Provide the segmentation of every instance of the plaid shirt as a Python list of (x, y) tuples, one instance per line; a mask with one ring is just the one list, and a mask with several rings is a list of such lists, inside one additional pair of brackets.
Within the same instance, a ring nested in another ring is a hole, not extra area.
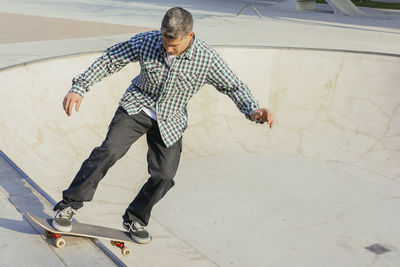
[(252, 120), (250, 114), (260, 106), (254, 99), (247, 86), (232, 72), (224, 61), (215, 50), (199, 39), (195, 39), (190, 48), (176, 58), (170, 68), (166, 63), (166, 52), (162, 44), (161, 31), (151, 31), (136, 35), (127, 41), (119, 43), (107, 49), (103, 55), (99, 58), (83, 73), (73, 78), (73, 82), (71, 92), (77, 93), (83, 96), (85, 92), (89, 91), (89, 87), (103, 78), (118, 71), (131, 62), (140, 62), (141, 70), (139, 75), (134, 78), (120, 101), (119, 105), (131, 115), (138, 113), (145, 107), (156, 110), (160, 133), (167, 148), (173, 144), (180, 138), (187, 127), (187, 104), (190, 98), (206, 83), (213, 85), (219, 91), (227, 95), (232, 99), (239, 109), (248, 119)]

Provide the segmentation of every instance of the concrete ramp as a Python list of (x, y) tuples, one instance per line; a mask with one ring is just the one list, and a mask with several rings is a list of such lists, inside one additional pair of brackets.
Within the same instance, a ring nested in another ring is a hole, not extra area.
[[(303, 49), (234, 47), (216, 47), (234, 71), (246, 82), (262, 106), (268, 106), (276, 116), (276, 127), (271, 130), (247, 121), (230, 99), (209, 86), (202, 88), (189, 104), (189, 127), (185, 135), (182, 159), (176, 179), (176, 185), (154, 209), (150, 228), (155, 240), (150, 245), (134, 248), (130, 257), (121, 259), (130, 266), (316, 266), (400, 266), (400, 242), (398, 236), (400, 196), (400, 77), (398, 73), (400, 59), (398, 55)], [(58, 200), (91, 150), (103, 140), (120, 98), (132, 79), (139, 71), (139, 64), (130, 64), (121, 71), (97, 84), (85, 95), (80, 112), (68, 118), (62, 109), (62, 99), (71, 86), (71, 77), (85, 70), (100, 53), (68, 56), (21, 65), (1, 70), (0, 129), (1, 149), (53, 198)], [(142, 137), (109, 172), (100, 185), (93, 201), (78, 212), (78, 221), (119, 228), (124, 210), (148, 176), (146, 162), (146, 142)], [(378, 244), (390, 251), (379, 255), (365, 248)]]
[(326, 1), (329, 5), (333, 7), (335, 15), (336, 14), (342, 14), (350, 16), (363, 16), (367, 15), (363, 12), (349, 0), (326, 0)]

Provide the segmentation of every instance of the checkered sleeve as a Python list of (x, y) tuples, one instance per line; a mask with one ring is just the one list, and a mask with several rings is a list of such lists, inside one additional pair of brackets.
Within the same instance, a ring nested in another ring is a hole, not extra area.
[(132, 39), (117, 44), (105, 50), (104, 54), (100, 57), (83, 73), (74, 77), (72, 81), (72, 87), (70, 92), (78, 93), (79, 95), (83, 96), (85, 92), (89, 91), (89, 88), (95, 83), (100, 81), (109, 75), (119, 71), (130, 62), (134, 62), (139, 60), (139, 55), (138, 50), (140, 46), (141, 40), (140, 35), (136, 35)]
[(216, 53), (211, 64), (207, 77), (207, 83), (212, 85), (220, 92), (230, 97), (236, 105), (239, 110), (244, 113), (247, 119), (254, 121), (251, 117), (251, 114), (254, 110), (259, 109), (259, 105), (254, 98), (246, 84), (244, 84), (228, 66), (226, 62)]

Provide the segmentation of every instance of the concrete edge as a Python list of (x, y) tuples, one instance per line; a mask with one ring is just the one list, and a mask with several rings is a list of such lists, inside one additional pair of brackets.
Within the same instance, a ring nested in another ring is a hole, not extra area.
[[(37, 184), (21, 169), (0, 149), (0, 156), (10, 164), (17, 172), (24, 179), (38, 192), (48, 201), (54, 206), (57, 202), (49, 195)], [(100, 241), (98, 239), (90, 238), (89, 238), (92, 242), (106, 254), (106, 256), (110, 258), (112, 262), (113, 262), (118, 266), (125, 267), (126, 265), (112, 252)], [(75, 222), (79, 222), (75, 219), (74, 220)]]
[[(283, 50), (306, 51), (310, 51), (333, 52), (340, 53), (361, 54), (382, 56), (396, 57), (400, 57), (400, 54), (388, 53), (368, 51), (356, 50), (335, 49), (325, 48), (299, 47), (293, 47), (271, 46), (257, 46), (235, 45), (211, 45), (211, 47), (218, 48), (238, 48), (261, 49), (276, 49)], [(0, 72), (7, 69), (16, 68), (28, 64), (32, 64), (51, 60), (59, 58), (70, 57), (84, 55), (94, 54), (106, 51), (104, 50), (96, 50), (92, 51), (80, 52), (75, 53), (59, 55), (57, 56), (45, 57), (38, 59), (33, 60), (4, 67), (0, 67)]]
[(334, 52), (341, 53), (363, 54), (372, 55), (388, 56), (395, 57), (400, 57), (400, 54), (388, 53), (378, 52), (368, 51), (356, 50), (336, 49), (324, 48), (302, 47), (295, 47), (273, 46), (254, 46), (234, 45), (212, 45), (212, 47), (221, 48), (241, 48), (262, 49), (272, 49), (289, 50), (302, 51), (300, 50), (309, 51)]

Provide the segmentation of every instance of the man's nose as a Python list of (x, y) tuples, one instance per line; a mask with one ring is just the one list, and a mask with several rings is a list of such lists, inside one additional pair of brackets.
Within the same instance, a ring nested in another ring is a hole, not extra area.
[(168, 53), (171, 53), (175, 50), (171, 47), (167, 47), (166, 50)]

